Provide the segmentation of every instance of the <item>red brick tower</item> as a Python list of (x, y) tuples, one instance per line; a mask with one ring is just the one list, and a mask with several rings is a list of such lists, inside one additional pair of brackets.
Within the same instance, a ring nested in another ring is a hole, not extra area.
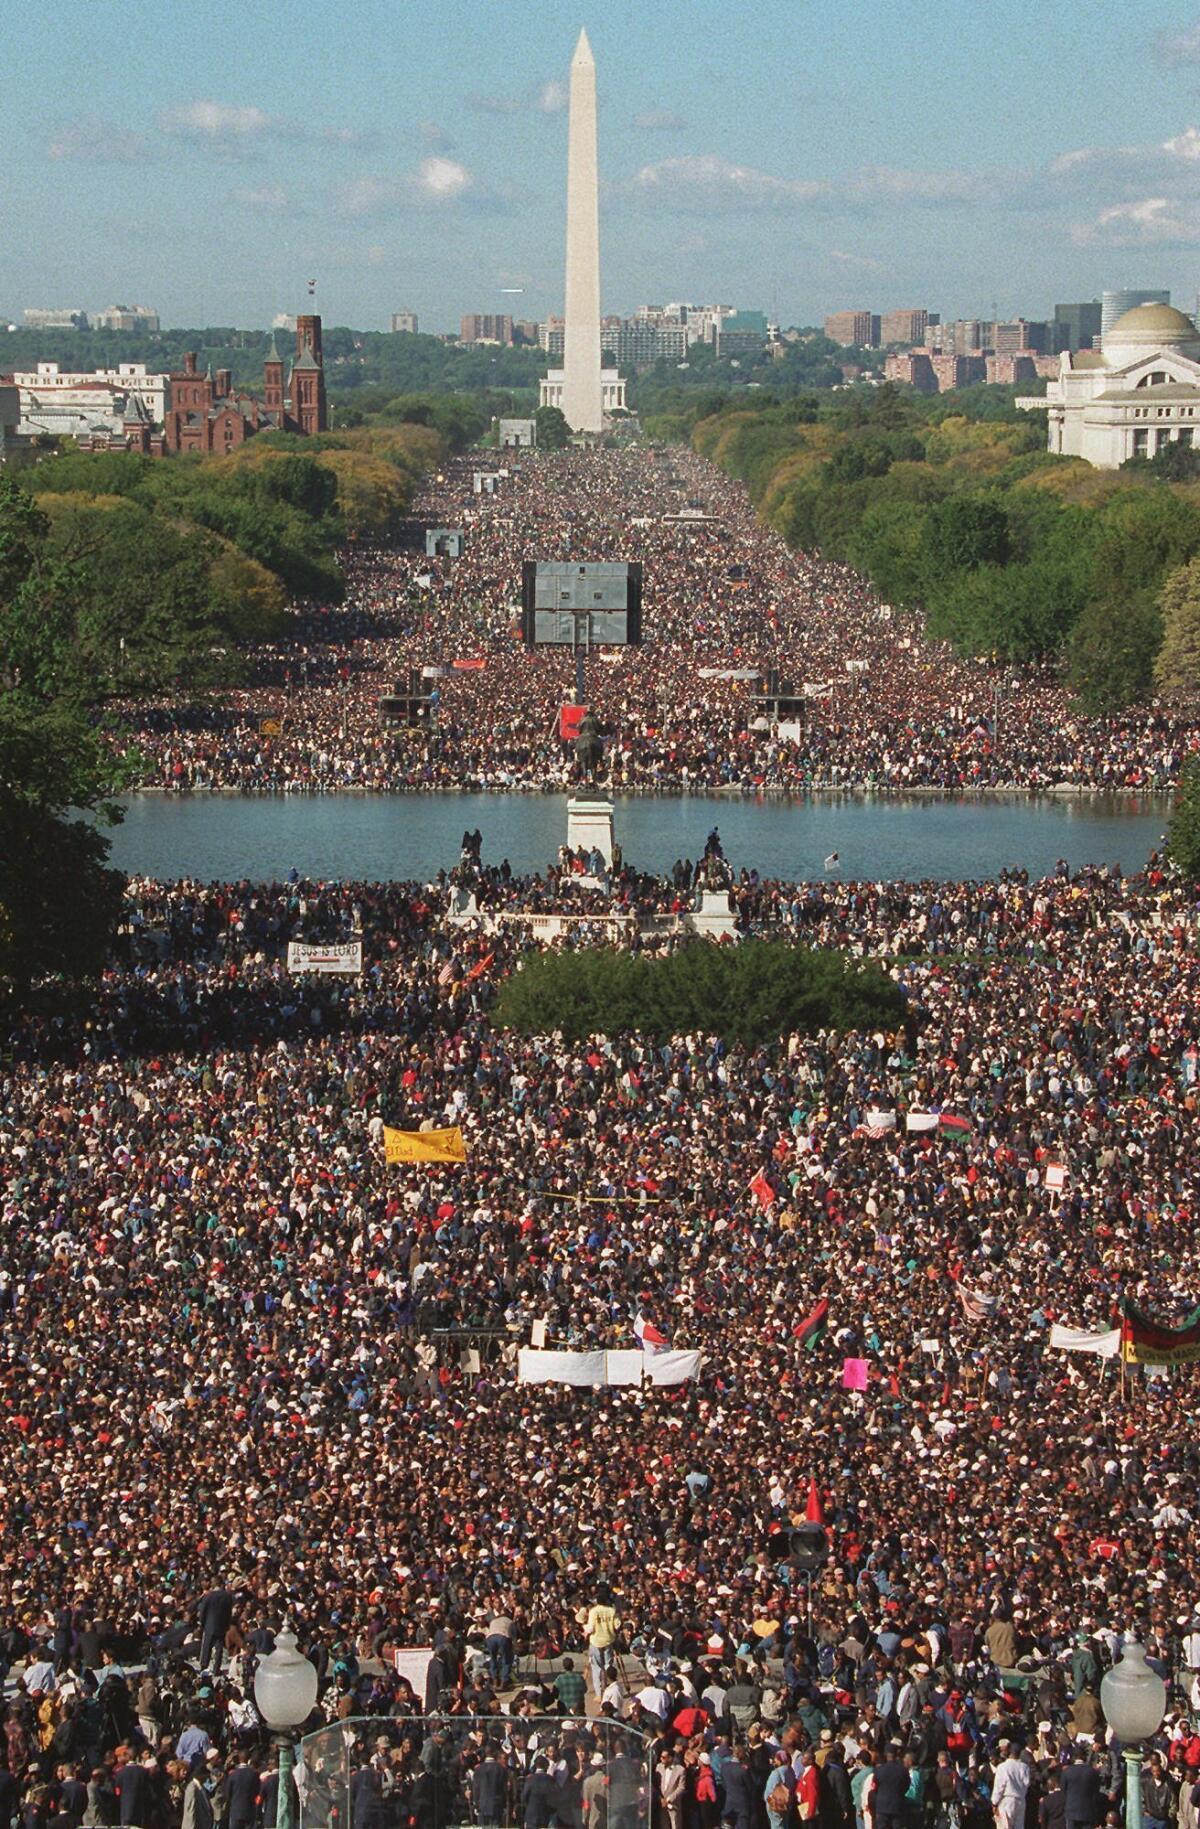
[(304, 435), (313, 435), (328, 429), (327, 407), (321, 348), (321, 321), (319, 316), (310, 315), (297, 318), (297, 356), (292, 368), (290, 382), (290, 417), (296, 431)]
[(273, 334), (264, 360), (263, 381), (263, 404), (266, 412), (282, 430), (285, 418), (284, 393), (284, 363), (279, 351)]

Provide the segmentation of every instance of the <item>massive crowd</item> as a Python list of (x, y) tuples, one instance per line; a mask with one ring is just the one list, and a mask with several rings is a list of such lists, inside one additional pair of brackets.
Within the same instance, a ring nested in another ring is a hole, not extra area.
[[(886, 959), (911, 998), (911, 1022), (896, 1032), (797, 1035), (748, 1053), (697, 1032), (656, 1048), (627, 1036), (522, 1039), (491, 1024), (495, 985), (528, 944), (517, 925), (494, 936), (445, 924), (451, 885), (132, 883), (117, 957), (86, 1004), (39, 1000), (9, 1022), (0, 1061), (0, 1504), (0, 1657), (8, 1669), (0, 1829), (107, 1823), (239, 1829), (273, 1818), (277, 1781), (252, 1702), (252, 1668), (288, 1618), (322, 1675), (317, 1718), (336, 1727), (346, 1785), (313, 1757), (302, 1775), (308, 1822), (346, 1829), (443, 1829), (451, 1822), (630, 1829), (652, 1808), (658, 1829), (779, 1829), (817, 1817), (823, 1829), (946, 1829), (1116, 1823), (1123, 1781), (1098, 1702), (1099, 1675), (1134, 1634), (1171, 1681), (1145, 1797), (1152, 1822), (1194, 1829), (1200, 1734), (1195, 1371), (1154, 1378), (1049, 1350), (1049, 1325), (1107, 1326), (1122, 1293), (1168, 1320), (1195, 1302), (1200, 908), (1155, 861), (1135, 878), (1104, 870), (980, 884), (783, 883), (743, 875), (732, 890), (744, 932), (784, 934)], [(638, 1319), (705, 1357), (698, 1379), (678, 1387), (586, 1391), (519, 1384), (515, 1356), (540, 1321), (552, 1346), (632, 1346)], [(469, 1159), (460, 1167), (386, 1166), (383, 1127), (461, 1126)], [(363, 973), (343, 980), (290, 976), (286, 942), (363, 936)], [(813, 1484), (832, 1550), (811, 1584), (775, 1555)], [(692, 874), (683, 864), (661, 881), (623, 870), (603, 893), (635, 910), (669, 909)], [(435, 1647), (435, 1695), (451, 1724), (427, 1721), (390, 1653)], [(484, 897), (514, 907), (560, 905), (570, 870), (522, 885), (497, 869)], [(867, 1362), (866, 1391), (843, 1388), (844, 1360)], [(916, 1108), (961, 1122), (910, 1133)], [(829, 1331), (810, 1344), (804, 1325), (824, 1300)]]
[[(205, 705), (128, 706), (128, 730), (148, 759), (147, 784), (171, 791), (492, 788), (559, 788), (569, 779), (573, 757), (559, 739), (559, 708), (575, 698), (573, 660), (565, 650), (526, 651), (519, 638), (520, 570), (525, 559), (623, 559), (644, 564), (644, 646), (600, 649), (589, 661), (587, 691), (605, 730), (604, 774), (615, 786), (653, 790), (850, 788), (976, 790), (1000, 787), (1146, 790), (1173, 784), (1196, 729), (1150, 707), (1107, 720), (1084, 718), (1059, 682), (966, 662), (924, 637), (918, 618), (894, 611), (853, 571), (790, 551), (757, 520), (745, 489), (690, 452), (638, 448), (617, 453), (510, 454), (496, 495), (472, 493), (479, 456), (453, 462), (414, 505), (420, 524), (465, 529), (462, 558), (427, 560), (422, 550), (363, 550), (347, 554), (345, 605), (298, 610), (293, 640), (253, 656), (247, 688)], [(387, 728), (378, 701), (414, 668), (437, 668), (438, 708), (430, 729)], [(773, 668), (803, 701), (802, 716), (776, 725), (759, 715), (755, 681), (717, 676)]]

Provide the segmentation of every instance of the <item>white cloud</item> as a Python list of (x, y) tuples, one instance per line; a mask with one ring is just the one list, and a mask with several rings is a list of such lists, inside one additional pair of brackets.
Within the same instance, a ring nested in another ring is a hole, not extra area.
[(108, 163), (142, 164), (159, 157), (158, 150), (145, 135), (120, 128), (110, 122), (96, 118), (66, 126), (51, 137), (46, 148), (48, 157), (56, 161), (82, 161), (93, 164)]
[(165, 136), (224, 157), (244, 157), (257, 147), (272, 141), (309, 144), (328, 147), (361, 148), (375, 144), (375, 136), (348, 127), (316, 126), (286, 117), (269, 114), (258, 106), (233, 104), (206, 98), (177, 103), (159, 111), (156, 125)]
[(1177, 135), (1163, 143), (1163, 151), (1171, 156), (1192, 162), (1200, 160), (1200, 129), (1190, 126)]
[(643, 111), (634, 117), (633, 125), (636, 129), (646, 132), (674, 132), (684, 130), (688, 124), (684, 118), (670, 109), (658, 108)]
[(190, 102), (180, 103), (159, 112), (158, 123), (162, 131), (179, 137), (211, 142), (223, 142), (258, 138), (270, 130), (272, 117), (256, 106), (241, 106), (205, 99)]
[(457, 197), (471, 186), (471, 175), (467, 168), (457, 161), (441, 156), (431, 156), (421, 162), (416, 183), (419, 190), (430, 198), (441, 200)]
[(836, 190), (838, 194), (853, 202), (866, 203), (882, 202), (924, 204), (939, 204), (976, 201), (995, 196), (1005, 184), (1005, 175), (994, 173), (971, 173), (941, 169), (926, 171), (876, 166), (864, 168), (853, 174)]
[(549, 79), (521, 93), (475, 92), (465, 96), (466, 106), (476, 112), (504, 117), (522, 115), (530, 112), (547, 116), (557, 115), (566, 109), (569, 98), (567, 86), (559, 80)]
[(838, 266), (841, 271), (857, 271), (880, 274), (891, 271), (883, 262), (871, 256), (858, 254), (840, 249), (828, 251), (827, 258)]
[(478, 184), (472, 171), (459, 161), (440, 155), (432, 155), (421, 161), (416, 171), (389, 177), (365, 175), (343, 185), (334, 193), (334, 205), (340, 213), (356, 218), (369, 217), (415, 208), (446, 208), (461, 205), (479, 208), (498, 207), (502, 201), (500, 195)]
[(1196, 204), (1160, 196), (1151, 196), (1112, 205), (1104, 209), (1090, 222), (1076, 225), (1072, 233), (1077, 245), (1103, 245), (1127, 247), (1177, 245), (1193, 246), (1200, 242), (1200, 208)]
[(1177, 33), (1163, 33), (1159, 35), (1156, 47), (1160, 59), (1166, 63), (1179, 65), (1200, 64), (1200, 23)]
[(660, 202), (673, 209), (786, 209), (809, 203), (822, 195), (825, 187), (812, 181), (782, 179), (725, 160), (714, 154), (676, 157), (643, 166), (623, 188), (625, 194), (650, 202)]

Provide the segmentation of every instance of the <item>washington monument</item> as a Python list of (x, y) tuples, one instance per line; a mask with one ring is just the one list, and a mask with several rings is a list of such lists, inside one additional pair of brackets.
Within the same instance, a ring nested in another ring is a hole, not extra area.
[(572, 431), (599, 433), (603, 426), (600, 325), (597, 126), (595, 64), (586, 31), (581, 31), (570, 68), (564, 353), (562, 411)]

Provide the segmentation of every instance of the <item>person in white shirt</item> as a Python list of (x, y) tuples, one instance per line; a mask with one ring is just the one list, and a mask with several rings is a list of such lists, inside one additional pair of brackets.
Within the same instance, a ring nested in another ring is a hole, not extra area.
[(991, 1798), (997, 1829), (1023, 1829), (1027, 1796), (1030, 1784), (1031, 1769), (1024, 1760), (1014, 1755), (1009, 1741), (1003, 1738), (997, 1745), (1003, 1756), (994, 1773)]
[(636, 1699), (640, 1707), (660, 1721), (665, 1722), (669, 1704), (668, 1693), (656, 1682), (651, 1682), (637, 1693)]

